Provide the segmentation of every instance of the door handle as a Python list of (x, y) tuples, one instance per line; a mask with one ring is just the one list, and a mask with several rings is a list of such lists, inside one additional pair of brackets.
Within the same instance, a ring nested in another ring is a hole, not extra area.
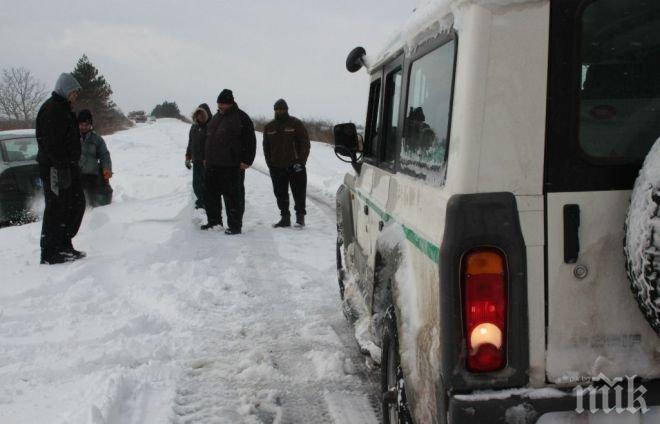
[(564, 245), (564, 262), (568, 264), (573, 264), (577, 262), (580, 249), (579, 237), (580, 215), (580, 209), (578, 204), (568, 204), (563, 206)]

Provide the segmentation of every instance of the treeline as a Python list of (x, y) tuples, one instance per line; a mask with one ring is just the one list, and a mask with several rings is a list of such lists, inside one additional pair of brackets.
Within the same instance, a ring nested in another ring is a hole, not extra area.
[[(333, 130), (334, 124), (332, 121), (320, 119), (306, 118), (301, 120), (305, 126), (309, 134), (310, 140), (331, 144), (334, 142)], [(266, 124), (272, 120), (272, 118), (268, 118), (261, 116), (253, 118), (256, 130), (262, 132)]]
[(178, 106), (176, 102), (163, 101), (165, 102), (155, 106), (150, 115), (156, 118), (173, 118), (181, 120), (190, 124), (191, 120), (185, 116), (182, 115)]
[[(0, 130), (10, 130), (24, 128), (34, 128), (36, 115), (40, 106), (50, 96), (50, 91), (28, 70), (24, 68), (10, 68), (2, 70), (0, 81)], [(91, 62), (87, 56), (83, 55), (77, 62), (71, 73), (81, 85), (82, 90), (74, 107), (74, 112), (84, 109), (90, 109), (94, 117), (94, 126), (96, 131), (102, 134), (108, 134), (132, 126), (131, 122), (112, 100), (113, 91), (107, 80)]]

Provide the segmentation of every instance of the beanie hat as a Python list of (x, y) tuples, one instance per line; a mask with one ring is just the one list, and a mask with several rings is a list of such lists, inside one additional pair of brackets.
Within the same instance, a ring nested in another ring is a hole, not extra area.
[(223, 89), (219, 95), (217, 99), (217, 103), (230, 104), (234, 103), (234, 99), (232, 90), (227, 89)]
[(274, 105), (274, 109), (281, 109), (288, 110), (288, 106), (285, 100), (284, 99), (280, 99), (276, 101)]
[(90, 124), (93, 122), (92, 115), (91, 111), (87, 109), (83, 109), (78, 113), (78, 117), (77, 118), (79, 123), (85, 122), (89, 122)]
[(62, 97), (67, 98), (69, 94), (74, 91), (80, 91), (81, 87), (79, 83), (71, 74), (67, 73), (62, 73), (58, 78), (54, 90), (55, 93)]

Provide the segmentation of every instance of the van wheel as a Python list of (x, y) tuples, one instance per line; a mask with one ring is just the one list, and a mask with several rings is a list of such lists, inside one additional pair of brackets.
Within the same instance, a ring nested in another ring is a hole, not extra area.
[(405, 391), (405, 385), (400, 362), (398, 337), (395, 311), (392, 305), (386, 310), (382, 341), (381, 381), (383, 424), (411, 424)]
[(660, 335), (660, 257), (658, 253), (660, 249), (660, 239), (657, 233), (660, 228), (660, 172), (660, 139), (654, 145), (648, 154), (634, 186), (625, 225), (624, 250), (627, 274), (631, 284), (632, 291), (644, 315), (657, 334)]
[(338, 237), (336, 248), (336, 255), (337, 271), (338, 283), (340, 292), (340, 296), (341, 300), (344, 300), (344, 281), (343, 283), (344, 277), (344, 271), (342, 262), (341, 249), (342, 244)]

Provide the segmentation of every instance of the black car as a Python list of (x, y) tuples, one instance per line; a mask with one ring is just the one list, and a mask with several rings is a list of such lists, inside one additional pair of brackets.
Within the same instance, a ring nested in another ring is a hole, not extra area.
[(0, 223), (20, 223), (33, 221), (37, 218), (34, 203), (41, 198), (42, 184), (39, 174), (39, 169), (36, 159), (38, 148), (37, 140), (34, 135), (26, 134), (15, 134), (5, 133), (0, 135)]

